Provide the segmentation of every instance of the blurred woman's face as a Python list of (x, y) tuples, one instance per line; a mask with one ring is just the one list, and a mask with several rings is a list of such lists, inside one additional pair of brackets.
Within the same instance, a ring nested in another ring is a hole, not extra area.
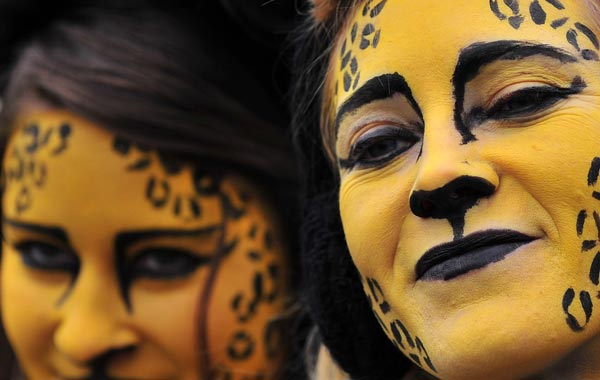
[(65, 112), (48, 111), (21, 118), (10, 138), (4, 158), (3, 233), (1, 285), (2, 317), (7, 334), (28, 379), (192, 379), (271, 379), (285, 357), (283, 325), (277, 318), (285, 310), (289, 289), (283, 237), (272, 209), (257, 187), (230, 173), (215, 174), (198, 166), (184, 165)]
[(464, 380), (529, 378), (544, 379), (544, 371), (564, 379), (599, 378), (600, 284), (600, 193), (598, 179), (600, 168), (600, 72), (598, 30), (580, 0), (454, 0), (368, 0), (356, 9), (336, 44), (329, 74), (335, 154), (341, 179), (339, 202), (347, 243), (377, 317), (388, 337), (408, 358), (439, 378)]

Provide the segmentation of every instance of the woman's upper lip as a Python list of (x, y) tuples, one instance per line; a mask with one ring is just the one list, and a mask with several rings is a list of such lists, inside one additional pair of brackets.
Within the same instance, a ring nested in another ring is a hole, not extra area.
[(514, 230), (504, 229), (491, 229), (473, 233), (460, 239), (438, 245), (426, 251), (418, 261), (415, 267), (416, 277), (418, 281), (426, 272), (435, 266), (449, 259), (457, 257), (472, 252), (477, 249), (512, 243), (521, 243), (525, 244), (537, 239), (536, 238)]

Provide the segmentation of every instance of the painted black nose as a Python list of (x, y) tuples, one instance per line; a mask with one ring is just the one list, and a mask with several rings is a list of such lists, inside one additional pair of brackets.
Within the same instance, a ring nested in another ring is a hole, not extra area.
[(410, 206), (412, 211), (415, 215), (423, 218), (448, 219), (464, 216), (467, 210), (475, 205), (480, 199), (488, 197), (494, 193), (495, 187), (492, 183), (480, 177), (468, 176), (462, 176), (453, 180), (442, 187), (431, 191), (423, 190), (414, 191), (410, 198)]

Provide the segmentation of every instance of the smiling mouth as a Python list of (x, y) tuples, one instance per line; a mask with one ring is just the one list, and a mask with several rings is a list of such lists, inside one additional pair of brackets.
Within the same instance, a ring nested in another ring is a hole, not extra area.
[(441, 244), (430, 249), (419, 259), (415, 267), (416, 279), (424, 281), (449, 280), (473, 270), (479, 269), (503, 259), (518, 248), (535, 240), (535, 238), (513, 230), (487, 230), (475, 233), (455, 241)]

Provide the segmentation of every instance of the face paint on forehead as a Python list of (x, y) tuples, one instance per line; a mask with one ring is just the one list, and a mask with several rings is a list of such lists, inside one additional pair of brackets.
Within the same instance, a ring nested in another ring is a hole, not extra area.
[[(360, 79), (360, 66), (357, 51), (366, 51), (377, 48), (382, 30), (377, 28), (375, 21), (385, 7), (387, 0), (367, 0), (359, 11), (361, 16), (351, 26), (347, 34), (343, 39), (339, 55), (340, 59), (340, 64), (339, 69), (343, 79), (341, 85), (344, 92), (346, 93), (353, 89), (356, 89)], [(335, 82), (335, 93), (339, 91), (340, 83)]]
[(524, 1), (514, 0), (509, 1), (491, 0), (489, 2), (491, 11), (499, 20), (508, 22), (514, 29), (518, 29), (524, 24), (530, 22), (541, 27), (548, 27), (564, 33), (566, 41), (579, 52), (582, 58), (588, 60), (599, 61), (600, 44), (598, 40), (598, 36), (591, 30), (589, 26), (574, 18), (570, 13), (568, 8), (560, 0), (528, 0)]
[[(481, 0), (481, 12), (490, 11), (490, 21), (498, 20), (509, 23), (514, 30), (523, 30), (525, 26), (532, 26), (540, 28), (548, 28), (553, 32), (564, 36), (564, 41), (576, 50), (584, 60), (597, 60), (600, 43), (597, 36), (591, 28), (588, 21), (578, 19), (582, 17), (570, 11), (570, 3), (565, 6), (561, 1), (555, 0), (514, 0)], [(363, 20), (365, 16), (369, 16), (369, 12), (358, 7), (355, 15), (349, 18), (350, 22), (345, 28), (345, 34), (340, 38), (336, 49), (340, 53), (333, 55), (332, 68), (334, 72), (331, 89), (333, 104), (340, 105), (336, 98), (341, 97), (342, 101), (346, 100), (348, 94), (357, 88), (361, 80), (369, 80), (369, 72), (364, 72), (365, 67), (359, 62), (374, 61), (378, 60), (380, 52), (375, 55), (370, 51), (365, 55), (358, 45), (352, 50), (352, 41), (357, 41), (362, 24), (366, 22), (368, 26), (367, 30), (377, 31), (376, 45), (370, 42), (368, 48), (375, 48), (381, 45), (380, 41), (386, 41), (386, 47), (394, 36), (390, 35), (391, 27), (386, 27), (379, 18), (384, 14), (386, 22), (390, 22), (390, 11), (386, 14), (387, 9), (393, 9), (398, 13), (397, 4), (386, 2), (373, 19)], [(368, 71), (372, 70), (372, 63), (368, 63)], [(356, 75), (362, 76), (355, 83)], [(400, 53), (395, 59), (402, 60)], [(370, 10), (368, 1), (364, 6)], [(405, 77), (406, 72), (398, 72)], [(344, 89), (342, 83), (347, 85)], [(545, 16), (539, 16), (542, 12)]]
[(51, 120), (33, 118), (32, 120), (27, 119), (17, 124), (15, 131), (11, 138), (12, 143), (10, 148), (6, 153), (3, 174), (5, 191), (13, 187), (18, 187), (18, 191), (11, 191), (13, 199), (9, 203), (13, 204), (15, 214), (20, 214), (28, 210), (34, 201), (35, 192), (44, 188), (48, 174), (48, 161), (54, 160), (68, 150), (72, 129), (69, 121), (57, 119)]
[[(170, 212), (175, 218), (188, 222), (202, 219), (203, 215), (202, 202), (210, 199), (223, 202), (225, 212), (236, 219), (244, 214), (243, 208), (236, 207), (232, 198), (237, 194), (224, 194), (221, 190), (222, 177), (213, 172), (207, 171), (200, 168), (193, 168), (190, 179), (192, 184), (188, 193), (176, 193), (171, 180), (177, 176), (188, 175), (188, 172), (183, 170), (183, 165), (162, 153), (133, 142), (120, 136), (115, 136), (113, 144), (113, 151), (128, 161), (125, 170), (132, 172), (148, 172), (144, 196), (152, 207), (157, 210)], [(160, 173), (150, 168), (160, 167)], [(243, 198), (244, 194), (238, 195)], [(243, 199), (239, 199), (243, 204)]]

